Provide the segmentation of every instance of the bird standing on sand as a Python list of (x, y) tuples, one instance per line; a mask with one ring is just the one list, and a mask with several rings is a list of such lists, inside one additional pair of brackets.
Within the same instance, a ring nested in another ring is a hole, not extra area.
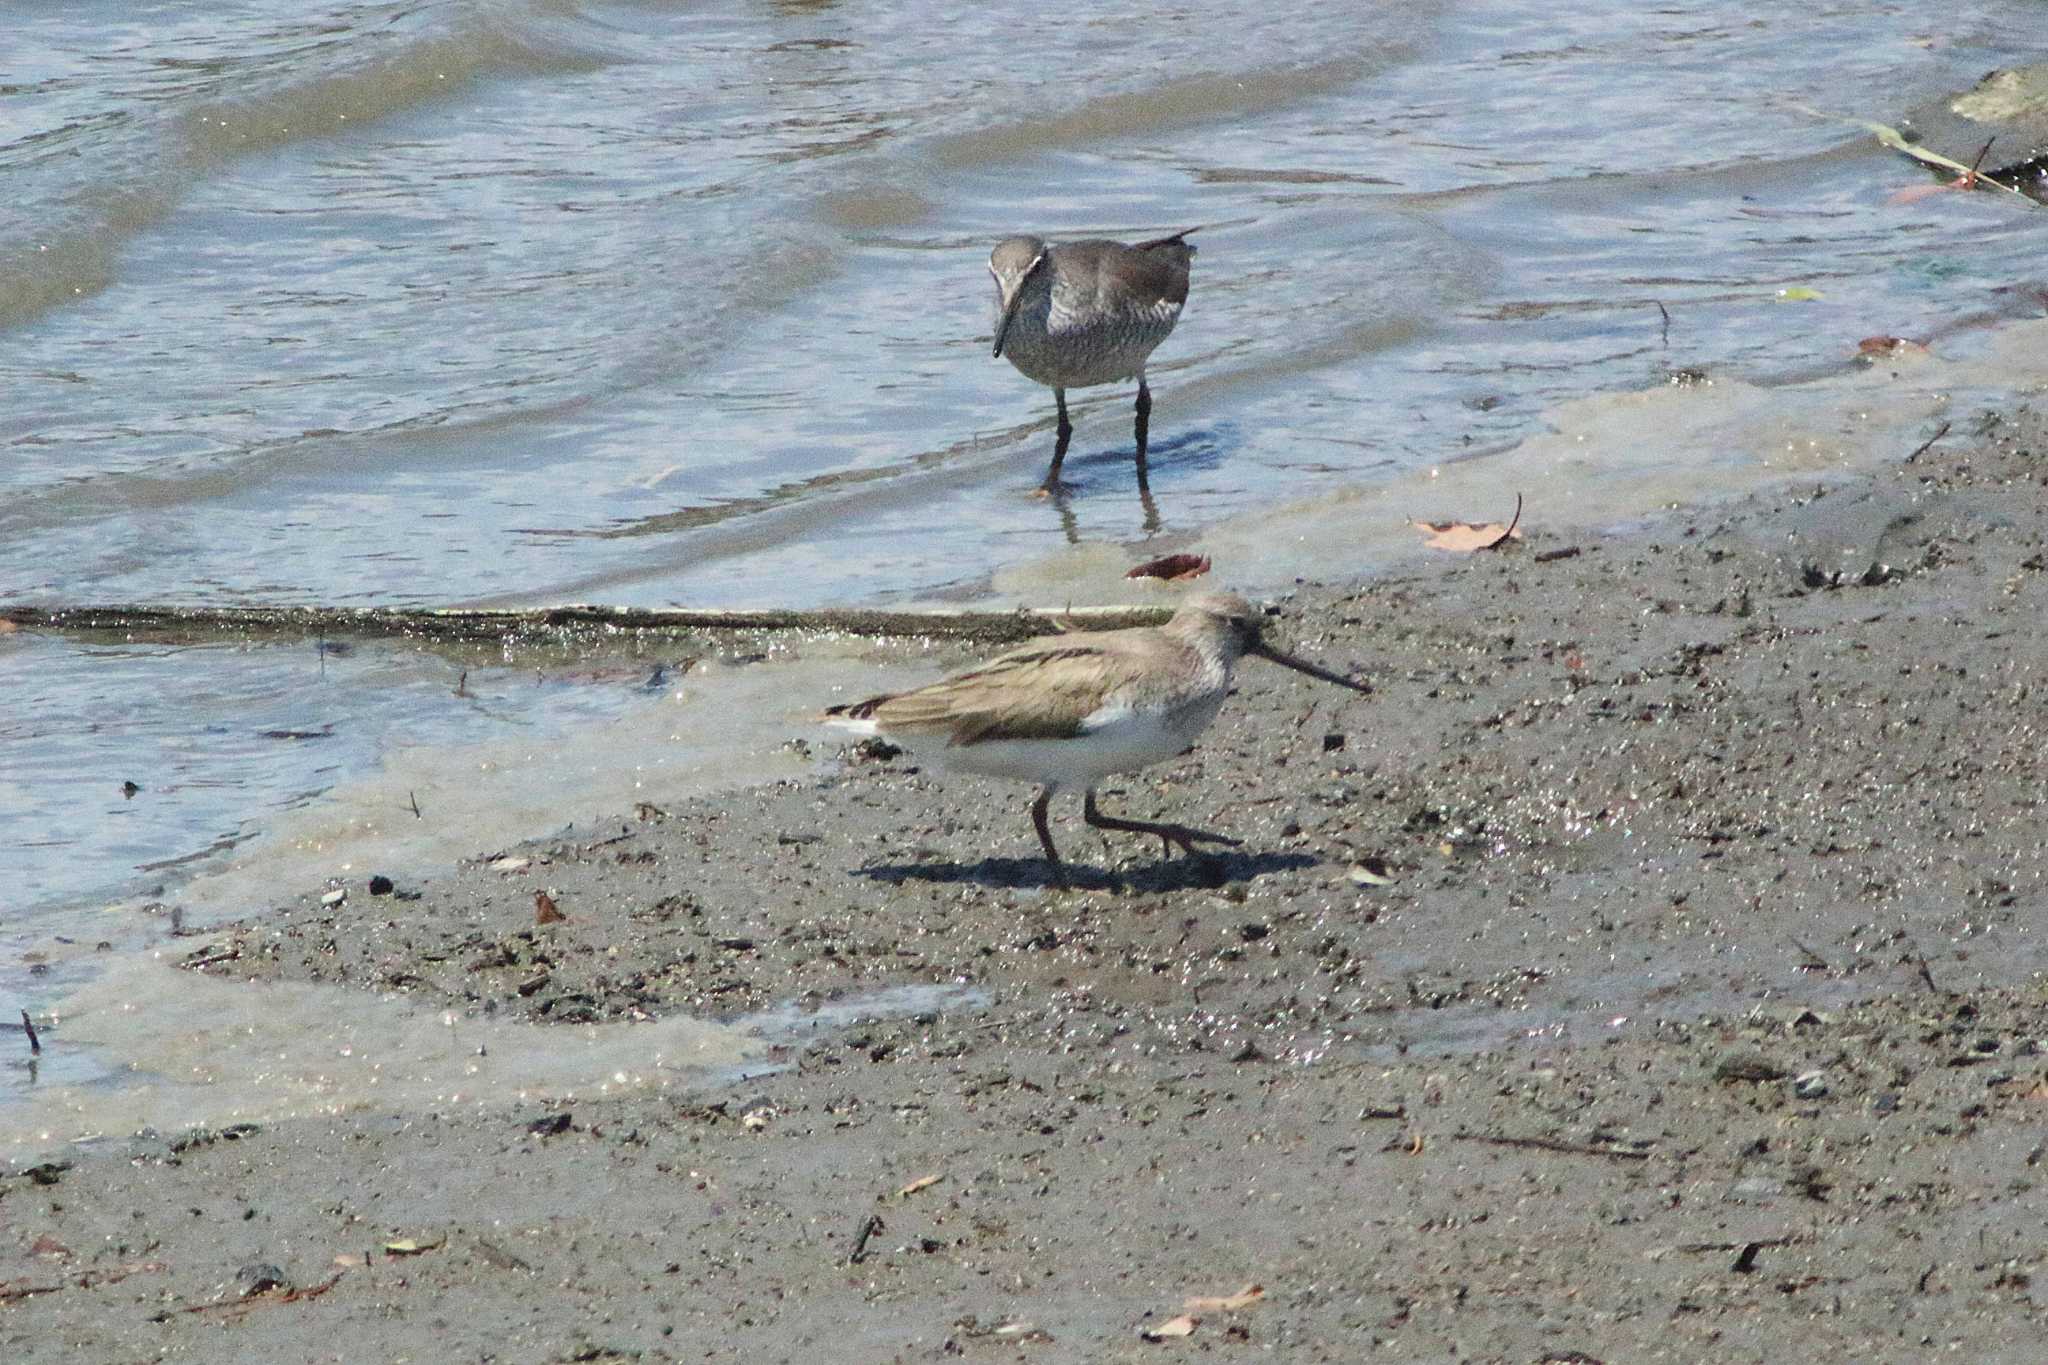
[(1135, 436), (1137, 471), (1144, 482), (1151, 396), (1143, 373), (1148, 356), (1172, 332), (1188, 295), (1191, 256), (1196, 248), (1184, 241), (1190, 230), (1134, 245), (1099, 239), (1053, 245), (1035, 236), (1012, 236), (994, 247), (989, 266), (998, 288), (999, 318), (994, 335), (994, 356), (1006, 356), (1024, 376), (1054, 389), (1058, 413), (1055, 453), (1041, 492), (1054, 491), (1072, 432), (1064, 391), (1137, 377)]
[(1057, 791), (1077, 787), (1085, 791), (1084, 820), (1095, 828), (1151, 835), (1192, 855), (1196, 841), (1235, 844), (1227, 837), (1179, 825), (1113, 818), (1097, 811), (1094, 787), (1107, 776), (1140, 769), (1183, 753), (1213, 720), (1231, 685), (1233, 667), (1241, 656), (1252, 654), (1362, 693), (1370, 688), (1276, 650), (1261, 640), (1262, 615), (1234, 594), (1192, 596), (1163, 626), (1058, 635), (1001, 655), (982, 665), (919, 689), (829, 708), (826, 722), (863, 735), (878, 735), (913, 749), (925, 747), (943, 768), (1038, 783), (1031, 819), (1056, 882), (1067, 884), (1047, 823), (1048, 804)]

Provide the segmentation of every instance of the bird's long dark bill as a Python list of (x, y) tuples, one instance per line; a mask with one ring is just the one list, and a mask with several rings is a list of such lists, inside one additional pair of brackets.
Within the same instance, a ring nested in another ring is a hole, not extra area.
[(1018, 280), (1017, 284), (1007, 300), (994, 336), (993, 356), (998, 358), (1002, 355), (1007, 333), (1016, 315), (1025, 285), (1044, 263), (1045, 255), (1042, 251)]
[(1022, 281), (1007, 303), (994, 335), (993, 357), (1001, 357), (1007, 333), (1013, 321), (1017, 311), (1022, 292)]
[(1014, 296), (1006, 307), (994, 334), (993, 356), (999, 358), (1002, 354), (1006, 334), (1016, 311), (1016, 300)]
[(1268, 646), (1261, 644), (1248, 651), (1260, 657), (1315, 678), (1362, 693), (1370, 694), (1370, 687)]

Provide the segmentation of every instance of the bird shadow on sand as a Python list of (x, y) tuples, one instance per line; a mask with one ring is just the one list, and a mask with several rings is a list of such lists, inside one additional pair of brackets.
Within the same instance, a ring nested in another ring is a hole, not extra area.
[[(1177, 856), (1153, 862), (1123, 873), (1071, 861), (1063, 863), (1068, 884), (1072, 889), (1150, 892), (1217, 888), (1276, 872), (1299, 871), (1324, 860), (1302, 853), (1244, 852), (1204, 853), (1195, 857)], [(853, 869), (854, 874), (898, 886), (911, 882), (942, 884), (972, 883), (998, 887), (1057, 889), (1058, 883), (1044, 858), (985, 858), (972, 863), (940, 861), (875, 865)]]

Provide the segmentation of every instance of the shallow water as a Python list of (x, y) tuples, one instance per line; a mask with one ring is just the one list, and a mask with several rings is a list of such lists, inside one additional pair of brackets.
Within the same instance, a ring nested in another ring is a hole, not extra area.
[(839, 1001), (814, 1010), (787, 1009), (715, 1023), (679, 1015), (648, 1022), (557, 1026), (481, 1018), (339, 988), (302, 983), (255, 985), (214, 980), (141, 954), (126, 954), (51, 1009), (49, 1061), (44, 1065), (10, 1057), (0, 1116), (0, 1167), (60, 1143), (128, 1134), (150, 1127), (172, 1138), (190, 1129), (350, 1113), (554, 1103), (653, 1090), (703, 1088), (782, 1070), (770, 1050), (853, 1020), (899, 1017), (937, 1009), (974, 1010), (986, 1001), (970, 987), (912, 986)]
[[(1886, 201), (1926, 177), (1855, 130), (1793, 106), (1882, 119), (2042, 49), (2048, 13), (2036, 0), (1969, 0), (1945, 10), (1837, 5), (1450, 4), (1428, 6), (1080, 5), (1043, 19), (934, 5), (450, 3), (247, 4), (61, 7), (14, 15), (0, 74), (0, 386), (0, 602), (822, 604), (900, 599), (1097, 600), (1129, 595), (1116, 572), (1138, 555), (1200, 539), (1239, 587), (1370, 569), (1404, 552), (1390, 490), (1426, 497), (1431, 472), (1528, 440), (1533, 519), (1593, 505), (1623, 471), (1643, 493), (1615, 517), (1783, 473), (1799, 438), (1811, 473), (1910, 450), (1933, 419), (2012, 392), (1995, 326), (2039, 311), (2038, 210), (1992, 194)], [(480, 667), (462, 698), (447, 658), (388, 647), (118, 647), (0, 636), (0, 838), (10, 878), (6, 941), (148, 937), (139, 906), (231, 861), (253, 836), (341, 862), (306, 826), (362, 824), (355, 801), (396, 801), (403, 768), (451, 772), (476, 749), (576, 738), (600, 761), (673, 695), (638, 676), (574, 680)], [(989, 355), (988, 244), (1012, 230), (1130, 235), (1204, 223), (1188, 313), (1156, 358), (1150, 502), (1133, 490), (1126, 388), (1080, 393), (1070, 498), (1028, 497), (1050, 451), (1051, 398)], [(829, 672), (723, 692), (671, 731), (697, 781), (759, 774)], [(1933, 339), (1942, 381), (1853, 419), (1856, 341), (1876, 333)], [(1726, 412), (1674, 426), (1666, 375), (1693, 366), (1715, 374)], [(1489, 474), (1415, 513), (1496, 516)], [(621, 788), (565, 772), (565, 803), (595, 812)], [(17, 959), (0, 978), (41, 997)], [(1822, 412), (1802, 439), (1781, 413)]]

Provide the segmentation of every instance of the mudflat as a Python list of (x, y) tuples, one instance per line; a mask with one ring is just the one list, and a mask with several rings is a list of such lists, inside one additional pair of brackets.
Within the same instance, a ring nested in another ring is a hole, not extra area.
[[(693, 1089), (420, 1108), (103, 1142), (0, 1176), (0, 1354), (11, 1360), (834, 1361), (1460, 1360), (1530, 1362), (2039, 1359), (2048, 1113), (2043, 704), (2048, 698), (2048, 422), (2014, 408), (1865, 480), (1797, 485), (1598, 537), (1560, 538), (1531, 506), (1522, 541), (1362, 583), (1306, 583), (1282, 601), (1281, 644), (1374, 684), (1359, 698), (1253, 661), (1199, 749), (1102, 794), (1106, 810), (1218, 829), (1243, 841), (1214, 859), (1164, 858), (1155, 841), (1087, 836), (1069, 802), (1054, 807), (1078, 889), (1051, 891), (1024, 812), (1028, 794), (813, 735), (814, 775), (715, 799), (663, 804), (451, 869), (414, 899), (282, 897), (276, 913), (210, 934), (188, 959), (216, 979), (319, 982), (440, 1012), (555, 1025), (816, 1011), (821, 1024), (773, 1039), (743, 1077)], [(536, 926), (537, 889), (564, 918)]]

